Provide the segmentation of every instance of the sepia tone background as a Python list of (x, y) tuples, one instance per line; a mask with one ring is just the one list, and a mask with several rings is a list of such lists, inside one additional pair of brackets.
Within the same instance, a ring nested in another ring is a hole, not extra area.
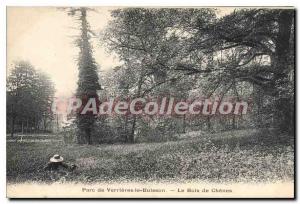
[[(24, 60), (28, 60), (35, 68), (48, 74), (55, 84), (55, 96), (69, 96), (75, 93), (78, 78), (77, 57), (79, 49), (74, 46), (74, 36), (78, 36), (77, 24), (61, 8), (49, 7), (7, 7), (7, 75), (9, 75), (15, 61)], [(277, 173), (281, 175), (288, 174), (288, 180), (283, 182), (263, 183), (255, 181), (254, 184), (235, 184), (229, 185), (233, 190), (233, 194), (210, 194), (204, 197), (293, 197), (293, 191), (294, 183), (291, 177), (293, 165), (293, 146), (289, 146), (283, 150), (288, 155), (283, 154), (284, 159), (280, 160), (275, 159), (278, 157), (267, 153), (259, 156), (260, 159), (267, 162), (271, 165), (273, 160), (279, 161), (280, 165), (273, 168), (269, 171), (276, 169)], [(69, 183), (47, 185), (40, 183), (8, 183), (6, 196), (11, 197), (84, 197), (107, 197), (125, 197), (129, 195), (109, 194), (103, 194), (91, 195), (80, 192), (80, 189), (87, 184), (79, 184), (76, 187)], [(105, 146), (77, 146), (73, 144), (67, 145), (59, 143), (57, 151), (64, 152), (63, 156), (67, 155), (67, 158), (71, 158), (85, 170), (90, 167), (94, 167), (94, 157), (101, 153), (105, 152), (106, 144), (99, 144)], [(101, 70), (100, 75), (105, 72), (111, 70), (122, 63), (114, 53), (108, 54), (106, 51), (107, 47), (99, 42), (98, 36), (94, 36), (90, 41), (93, 47), (93, 55)], [(31, 136), (40, 136), (30, 133), (30, 137), (22, 132), (22, 134), (17, 135), (17, 139), (12, 138), (8, 138), (9, 145), (17, 145), (9, 150), (9, 155), (13, 155), (15, 148), (19, 147), (24, 153), (30, 155), (33, 153), (40, 154), (38, 163), (42, 162), (46, 163), (48, 158), (53, 151), (51, 147), (52, 143), (47, 147), (29, 146), (24, 145), (24, 151), (22, 145), (29, 141)], [(87, 19), (92, 29), (96, 33), (101, 33), (111, 20), (110, 13), (116, 7), (95, 7), (95, 12), (89, 12)], [(108, 151), (112, 151), (114, 155), (110, 158), (100, 158), (101, 162), (96, 161), (97, 165), (106, 159), (108, 160), (118, 158), (117, 151), (126, 154), (130, 152), (126, 157), (131, 158), (130, 154), (133, 153), (133, 158), (140, 158), (138, 152), (139, 148), (144, 149), (143, 145), (130, 146), (130, 144), (124, 144), (120, 149), (118, 145), (107, 145)], [(266, 134), (276, 136), (273, 130), (260, 129), (242, 130), (234, 130), (229, 133), (220, 132), (219, 137), (227, 136), (242, 137), (249, 133), (251, 142), (252, 136), (257, 136), (262, 137)], [(172, 189), (193, 187), (200, 188), (205, 185), (207, 188), (220, 187), (224, 187), (223, 184), (207, 183), (200, 183), (178, 184), (173, 185), (159, 182), (158, 186), (172, 187)], [(215, 136), (214, 132), (204, 132), (200, 131), (196, 133), (192, 132), (183, 132), (180, 136), (191, 139), (187, 145), (192, 145), (194, 137), (201, 138), (203, 135), (208, 136)], [(182, 196), (175, 193), (168, 193), (170, 194), (131, 195), (135, 197), (157, 197), (194, 197), (192, 194), (185, 194)], [(217, 8), (218, 18), (230, 14), (235, 8)], [(84, 154), (90, 150), (94, 150), (93, 154), (81, 159), (71, 153), (77, 148), (76, 153)], [(59, 131), (53, 135), (46, 135), (52, 140), (59, 140), (63, 137)], [(125, 185), (131, 187), (153, 186), (152, 184), (128, 183)], [(173, 139), (161, 145), (174, 145)], [(14, 175), (13, 171), (18, 168), (14, 166), (8, 171)], [(268, 178), (273, 176), (261, 171), (262, 176), (267, 175)], [(283, 141), (287, 135), (280, 135), (279, 139)], [(10, 157), (10, 164), (15, 162), (15, 157)], [(147, 144), (145, 149), (156, 146), (155, 141), (153, 146)], [(121, 183), (114, 185), (118, 187), (124, 185)], [(270, 150), (276, 151), (277, 145)], [(203, 144), (199, 139), (196, 144)], [(43, 192), (35, 190), (44, 188)], [(280, 171), (286, 167), (286, 172)], [(56, 148), (56, 141), (52, 144)], [(259, 144), (259, 139), (254, 138), (258, 140), (255, 144)], [(89, 181), (89, 178), (80, 178)], [(196, 195), (196, 197), (202, 197), (202, 195)], [(242, 148), (241, 156), (244, 152)], [(100, 181), (98, 185), (102, 185)], [(76, 178), (77, 174), (72, 179)]]

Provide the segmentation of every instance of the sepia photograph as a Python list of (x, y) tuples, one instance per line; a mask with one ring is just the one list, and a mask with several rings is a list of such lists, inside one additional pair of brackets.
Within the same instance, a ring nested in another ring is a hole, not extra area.
[(295, 62), (295, 7), (143, 7), (89, 6), (85, 7), (27, 6), (6, 6), (6, 177), (6, 197), (11, 198), (272, 198), (295, 198)]

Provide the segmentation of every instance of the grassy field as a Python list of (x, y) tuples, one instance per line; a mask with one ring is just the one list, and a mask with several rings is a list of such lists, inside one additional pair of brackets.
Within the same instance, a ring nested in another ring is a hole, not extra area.
[[(125, 181), (176, 181), (197, 180), (215, 182), (225, 181), (230, 182), (263, 182), (279, 180), (292, 180), (294, 167), (293, 140), (289, 135), (277, 135), (267, 130), (239, 130), (213, 134), (207, 134), (194, 132), (183, 135), (179, 141), (175, 141), (160, 143), (97, 145), (92, 146), (84, 145), (65, 145), (58, 136), (49, 135), (42, 138), (38, 136), (24, 136), (22, 142), (17, 142), (8, 139), (7, 146), (7, 178), (10, 183), (18, 182), (33, 181), (52, 182), (56, 181), (63, 182), (73, 181), (78, 182)], [(66, 172), (57, 176), (42, 169), (53, 154), (60, 154), (69, 162), (74, 163), (79, 167), (73, 172)]]

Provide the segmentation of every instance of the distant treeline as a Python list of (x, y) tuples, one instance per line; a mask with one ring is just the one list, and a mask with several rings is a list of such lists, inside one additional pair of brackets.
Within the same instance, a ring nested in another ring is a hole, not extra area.
[(6, 93), (7, 97), (7, 131), (13, 136), (15, 132), (29, 133), (40, 132), (48, 132), (52, 130), (48, 128), (52, 124), (53, 115), (50, 109), (53, 101), (55, 92), (54, 85), (50, 78), (45, 74), (39, 71), (35, 70), (33, 66), (28, 62), (20, 61), (15, 63), (7, 79), (7, 89)]

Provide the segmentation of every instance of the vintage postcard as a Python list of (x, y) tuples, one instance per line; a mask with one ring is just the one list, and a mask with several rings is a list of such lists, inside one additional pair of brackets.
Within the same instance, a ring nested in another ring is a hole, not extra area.
[(72, 7), (20, 7), (8, 6), (7, 11), (7, 63), (6, 98), (7, 198), (294, 198), (295, 166), (295, 11), (293, 7)]

